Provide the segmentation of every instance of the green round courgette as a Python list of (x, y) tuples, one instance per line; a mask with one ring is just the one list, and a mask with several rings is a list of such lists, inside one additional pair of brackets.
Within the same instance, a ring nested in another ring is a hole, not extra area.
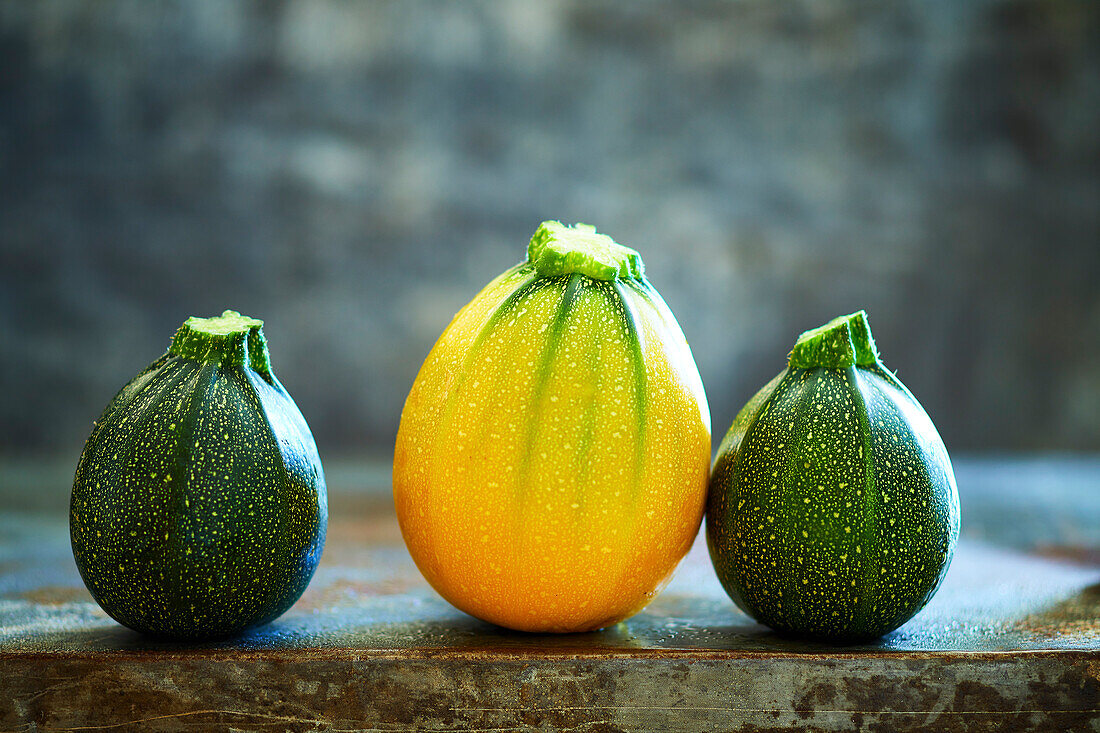
[(327, 503), (324, 475), (312, 434), (293, 400), (273, 374), (261, 322), (227, 310), (220, 318), (190, 318), (176, 333), (167, 352), (123, 387), (95, 423), (76, 470), (70, 509), (71, 540), (76, 564), (92, 596), (109, 615), (130, 628), (151, 635), (183, 639), (223, 638), (277, 618), (300, 597), (317, 567), (326, 535)]
[(717, 454), (709, 487), (706, 529), (712, 561), (723, 586), (738, 606), (759, 621), (780, 632), (820, 639), (852, 641), (879, 637), (906, 622), (930, 600), (947, 571), (959, 532), (959, 502), (950, 459), (936, 428), (912, 394), (881, 362), (863, 310), (802, 334), (791, 352), (788, 367), (759, 391), (737, 415)]

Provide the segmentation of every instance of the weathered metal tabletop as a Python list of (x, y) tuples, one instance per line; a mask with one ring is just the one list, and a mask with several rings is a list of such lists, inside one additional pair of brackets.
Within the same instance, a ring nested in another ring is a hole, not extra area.
[(191, 645), (152, 642), (117, 625), (96, 606), (81, 583), (68, 548), (66, 466), (0, 461), (0, 730), (463, 730), (566, 729), (580, 731), (657, 730), (1100, 730), (1100, 461), (1088, 459), (958, 461), (965, 535), (944, 586), (929, 606), (912, 621), (879, 642), (845, 647), (794, 641), (776, 636), (738, 612), (719, 587), (700, 540), (663, 594), (644, 613), (605, 631), (564, 637), (513, 633), (479, 622), (451, 608), (425, 585), (404, 548), (387, 494), (388, 474), (371, 465), (339, 464), (329, 470), (331, 513), (329, 540), (321, 565), (305, 597), (277, 622), (231, 642)]

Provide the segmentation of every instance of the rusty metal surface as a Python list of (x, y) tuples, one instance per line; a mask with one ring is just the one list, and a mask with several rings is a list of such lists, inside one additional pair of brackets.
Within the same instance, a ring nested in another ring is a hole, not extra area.
[(257, 658), (201, 663), (167, 657), (105, 665), (88, 659), (64, 659), (42, 668), (23, 660), (7, 665), (6, 693), (12, 701), (0, 721), (7, 730), (122, 729), (180, 731), (209, 730), (455, 730), (696, 731), (727, 730), (754, 731), (793, 730), (948, 731), (1090, 730), (1096, 723), (1097, 669), (1081, 652), (1068, 657), (932, 659), (910, 657), (858, 657), (850, 659), (771, 657), (653, 661), (636, 659), (381, 659), (355, 660)]
[(389, 502), (374, 492), (334, 492), (329, 543), (314, 582), (300, 602), (277, 622), (234, 641), (194, 646), (150, 641), (117, 625), (93, 604), (73, 566), (64, 514), (11, 510), (0, 515), (0, 730), (403, 730), (704, 730), (1100, 730), (1100, 568), (1081, 555), (1074, 562), (963, 540), (943, 588), (927, 608), (903, 628), (874, 643), (843, 647), (779, 638), (737, 611), (718, 585), (699, 541), (664, 593), (644, 612), (622, 624), (590, 635), (552, 636), (513, 633), (479, 622), (451, 608), (425, 585), (404, 549)]

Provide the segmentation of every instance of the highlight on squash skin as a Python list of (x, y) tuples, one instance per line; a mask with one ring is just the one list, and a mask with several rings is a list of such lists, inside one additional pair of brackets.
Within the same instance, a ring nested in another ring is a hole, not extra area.
[(519, 264), (492, 282), (455, 317), (425, 361), (405, 405), (395, 453), (394, 478), (395, 501), (405, 540), (416, 563), (433, 587), (460, 609), (490, 622), (520, 630), (562, 632), (592, 630), (620, 621), (641, 609), (657, 594), (693, 541), (703, 514), (710, 448), (709, 415), (702, 386), (683, 335), (661, 299), (643, 277), (622, 279), (617, 273), (634, 271), (605, 263), (592, 268), (583, 263), (575, 269), (614, 276), (604, 281), (569, 268), (545, 277), (530, 263)]

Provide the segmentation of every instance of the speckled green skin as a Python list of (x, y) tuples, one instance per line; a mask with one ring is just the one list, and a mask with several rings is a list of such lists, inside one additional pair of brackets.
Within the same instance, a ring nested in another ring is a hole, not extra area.
[(323, 549), (327, 522), (326, 484), (314, 440), (296, 405), (271, 372), (259, 320), (229, 334), (212, 336), (181, 328), (168, 352), (128, 383), (110, 403), (92, 429), (76, 471), (71, 504), (70, 522), (73, 553), (84, 582), (103, 609), (120, 623), (149, 635), (186, 639), (226, 637), (277, 618), (299, 598), (313, 574)]
[[(930, 600), (946, 573), (959, 532), (958, 496), (949, 456), (933, 424), (911, 393), (881, 364), (867, 329), (864, 358), (859, 358), (860, 343), (839, 358), (847, 366), (788, 368), (759, 391), (741, 411), (720, 446), (712, 473), (706, 519), (708, 547), (720, 581), (737, 605), (757, 620), (778, 631), (811, 638), (850, 641), (878, 637), (902, 625)], [(810, 343), (792, 352), (792, 363), (812, 361)]]

